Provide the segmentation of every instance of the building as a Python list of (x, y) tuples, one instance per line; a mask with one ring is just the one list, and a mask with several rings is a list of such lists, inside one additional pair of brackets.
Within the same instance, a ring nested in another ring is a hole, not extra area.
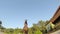
[(57, 10), (51, 19), (50, 19), (48, 24), (46, 24), (47, 33), (48, 32), (50, 32), (50, 29), (51, 31), (53, 26), (54, 28), (52, 29), (57, 30), (60, 29), (60, 5)]
[(60, 5), (57, 10), (53, 16), (50, 20), (50, 22), (52, 22), (54, 24), (56, 29), (60, 29)]
[(23, 29), (23, 33), (26, 34), (28, 34), (28, 28), (27, 24), (28, 26), (27, 21), (26, 19), (25, 21)]
[(56, 25), (58, 23), (60, 23), (60, 5), (56, 12), (50, 20), (50, 22), (51, 22)]

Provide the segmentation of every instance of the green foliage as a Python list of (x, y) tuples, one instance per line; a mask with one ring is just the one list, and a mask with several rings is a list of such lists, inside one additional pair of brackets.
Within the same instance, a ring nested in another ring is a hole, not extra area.
[(39, 27), (35, 24), (32, 25), (34, 26), (29, 29), (29, 34), (42, 34), (42, 32), (41, 32)]
[(22, 29), (17, 29), (19, 28), (15, 29), (9, 28), (11, 29), (6, 29), (5, 32), (5, 34), (20, 34), (18, 33), (22, 34), (22, 32), (23, 34)]
[(2, 27), (2, 21), (0, 21), (0, 30)]
[[(44, 34), (42, 33), (46, 32), (46, 25), (50, 22), (48, 21), (41, 21), (43, 20), (39, 21), (37, 24), (33, 24), (33, 26), (27, 29), (30, 29), (28, 30), (28, 34)], [(18, 28), (14, 29), (10, 28), (8, 29), (4, 28), (6, 29), (3, 28), (2, 29), (5, 33), (6, 34), (20, 34), (18, 33), (23, 34), (23, 29)]]
[(38, 30), (33, 33), (35, 34), (42, 34), (42, 32)]

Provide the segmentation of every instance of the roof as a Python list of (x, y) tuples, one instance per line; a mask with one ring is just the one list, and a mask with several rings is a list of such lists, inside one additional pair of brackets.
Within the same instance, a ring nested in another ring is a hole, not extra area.
[(57, 10), (53, 16), (50, 20), (50, 22), (54, 22), (60, 15), (60, 5)]

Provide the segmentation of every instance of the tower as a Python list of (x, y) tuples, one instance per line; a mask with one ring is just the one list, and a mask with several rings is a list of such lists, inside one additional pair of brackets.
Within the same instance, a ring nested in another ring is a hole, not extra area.
[(27, 20), (25, 20), (23, 30), (24, 34), (28, 34), (28, 25), (27, 27), (28, 23), (27, 25)]

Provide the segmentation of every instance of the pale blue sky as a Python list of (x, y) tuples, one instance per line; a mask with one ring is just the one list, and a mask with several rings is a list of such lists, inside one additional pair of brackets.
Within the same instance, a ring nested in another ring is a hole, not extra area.
[(24, 20), (27, 19), (28, 21), (28, 27), (31, 27), (33, 23), (36, 23), (40, 20), (45, 20), (43, 21), (49, 20), (50, 20), (50, 19), (56, 11), (58, 7), (60, 4), (60, 0), (0, 0), (0, 20), (2, 21), (2, 25), (7, 28), (18, 28), (16, 27), (21, 28), (23, 28), (24, 24)]

